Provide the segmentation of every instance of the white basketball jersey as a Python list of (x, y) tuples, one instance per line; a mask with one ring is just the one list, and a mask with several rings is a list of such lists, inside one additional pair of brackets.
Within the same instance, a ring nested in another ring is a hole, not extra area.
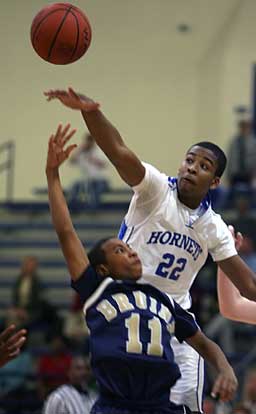
[(170, 295), (182, 306), (187, 310), (191, 305), (189, 290), (196, 276), (210, 253), (214, 261), (221, 261), (237, 254), (232, 236), (223, 220), (211, 208), (209, 196), (204, 199), (196, 210), (191, 210), (179, 201), (177, 193), (177, 179), (166, 176), (149, 164), (143, 163), (146, 169), (145, 177), (139, 185), (133, 187), (134, 193), (127, 213), (120, 229), (119, 238), (130, 245), (138, 254), (143, 264), (143, 272), (142, 283), (149, 283)]

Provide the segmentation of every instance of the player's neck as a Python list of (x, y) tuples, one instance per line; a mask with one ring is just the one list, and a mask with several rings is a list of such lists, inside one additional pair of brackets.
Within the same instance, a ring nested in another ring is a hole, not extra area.
[(200, 203), (201, 203), (202, 199), (195, 199), (188, 195), (187, 196), (181, 195), (178, 191), (178, 197), (179, 201), (187, 207), (194, 210), (199, 207)]

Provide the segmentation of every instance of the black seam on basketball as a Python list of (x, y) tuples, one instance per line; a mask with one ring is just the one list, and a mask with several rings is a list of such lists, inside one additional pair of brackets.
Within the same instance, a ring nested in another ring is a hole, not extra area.
[(70, 13), (75, 19), (76, 24), (77, 28), (77, 32), (76, 41), (74, 49), (70, 58), (70, 62), (71, 62), (77, 50), (78, 45), (79, 41), (80, 31), (79, 23), (77, 17), (72, 11), (72, 10), (71, 8)]
[(69, 13), (72, 8), (72, 5), (66, 12), (66, 14), (64, 15), (62, 20), (57, 30), (53, 39), (49, 50), (47, 59), (49, 60), (55, 43), (58, 35), (67, 17)]
[(67, 10), (66, 8), (60, 8), (49, 12), (46, 16), (45, 14), (40, 21), (39, 23), (38, 21), (36, 28), (35, 27), (32, 39), (32, 44), (34, 44), (34, 39), (39, 28), (45, 19), (47, 19), (50, 15), (55, 13), (56, 12), (60, 11)]
[(84, 15), (78, 8), (74, 7), (73, 6), (73, 10), (79, 14), (84, 20), (87, 24), (88, 28), (89, 26), (90, 37), (91, 39), (92, 32), (90, 23), (87, 17), (87, 16)]

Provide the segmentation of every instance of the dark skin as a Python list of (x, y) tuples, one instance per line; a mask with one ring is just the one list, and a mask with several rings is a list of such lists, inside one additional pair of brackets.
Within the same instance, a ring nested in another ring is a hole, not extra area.
[(193, 146), (187, 153), (178, 171), (178, 195), (181, 202), (188, 207), (193, 209), (197, 208), (210, 189), (216, 189), (220, 182), (220, 178), (215, 175), (218, 165), (217, 159), (215, 155), (212, 151), (202, 147), (197, 146)]
[[(69, 156), (72, 151), (75, 147), (74, 145), (66, 145), (75, 132), (75, 130), (70, 130), (70, 124), (63, 128), (60, 124), (55, 134), (51, 135), (49, 141), (46, 171), (48, 186), (49, 201), (52, 221), (59, 239), (60, 245), (68, 267), (71, 277), (74, 281), (78, 280), (81, 275), (89, 265), (89, 259), (79, 238), (73, 226), (65, 198), (62, 189), (59, 174), (59, 167)], [(234, 373), (225, 356), (219, 347), (199, 330), (186, 341), (210, 363), (211, 363), (217, 372), (217, 376), (212, 389), (212, 396), (219, 396), (222, 401), (227, 401), (233, 398), (237, 387), (237, 380)], [(137, 253), (122, 241), (116, 238), (111, 238), (103, 243), (102, 247), (105, 254), (105, 261), (97, 267), (98, 272), (103, 278), (110, 276), (115, 279), (122, 280), (134, 280), (135, 283), (142, 275), (142, 265)]]
[[(99, 109), (100, 105), (96, 102), (84, 95), (76, 93), (71, 87), (67, 90), (50, 90), (45, 93), (49, 101), (57, 99), (64, 105), (72, 109), (81, 111), (84, 120), (91, 134), (97, 143), (115, 167), (123, 180), (130, 186), (136, 186), (143, 180), (145, 173), (145, 168), (135, 153), (128, 148), (118, 131), (104, 115)], [(216, 188), (220, 182), (219, 178), (215, 176), (216, 168), (216, 160), (213, 153), (207, 149), (195, 146), (190, 149), (181, 165), (178, 175), (178, 192), (180, 200), (191, 209), (198, 207), (210, 188)], [(227, 276), (238, 289), (242, 295), (251, 300), (256, 301), (256, 285), (254, 281), (254, 274), (251, 270), (239, 256), (236, 255), (217, 263)]]

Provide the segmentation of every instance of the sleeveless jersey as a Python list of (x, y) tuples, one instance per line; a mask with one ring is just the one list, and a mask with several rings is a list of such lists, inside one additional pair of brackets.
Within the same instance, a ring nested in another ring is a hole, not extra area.
[(170, 387), (175, 384), (180, 375), (180, 370), (175, 362), (171, 345), (171, 338), (174, 334), (180, 342), (196, 333), (198, 329), (193, 317), (166, 295), (150, 285), (137, 283), (132, 281), (116, 281), (110, 278), (101, 279), (90, 265), (76, 282), (72, 282), (72, 286), (79, 294), (81, 298), (85, 302), (84, 309), (86, 320), (90, 333), (90, 347), (92, 368), (100, 389), (100, 396), (119, 406), (132, 409), (138, 407), (159, 409), (169, 403)]
[(166, 176), (149, 164), (143, 163), (146, 169), (145, 177), (139, 185), (133, 187), (134, 193), (127, 213), (119, 231), (119, 238), (130, 245), (138, 254), (143, 264), (143, 282), (151, 284), (166, 293), (171, 295), (183, 308), (188, 309), (191, 304), (189, 290), (197, 274), (204, 264), (209, 252), (214, 261), (221, 261), (237, 254), (233, 239), (227, 226), (218, 214), (212, 210), (209, 195), (204, 199), (196, 210), (191, 210), (179, 201), (177, 191), (177, 179)]

